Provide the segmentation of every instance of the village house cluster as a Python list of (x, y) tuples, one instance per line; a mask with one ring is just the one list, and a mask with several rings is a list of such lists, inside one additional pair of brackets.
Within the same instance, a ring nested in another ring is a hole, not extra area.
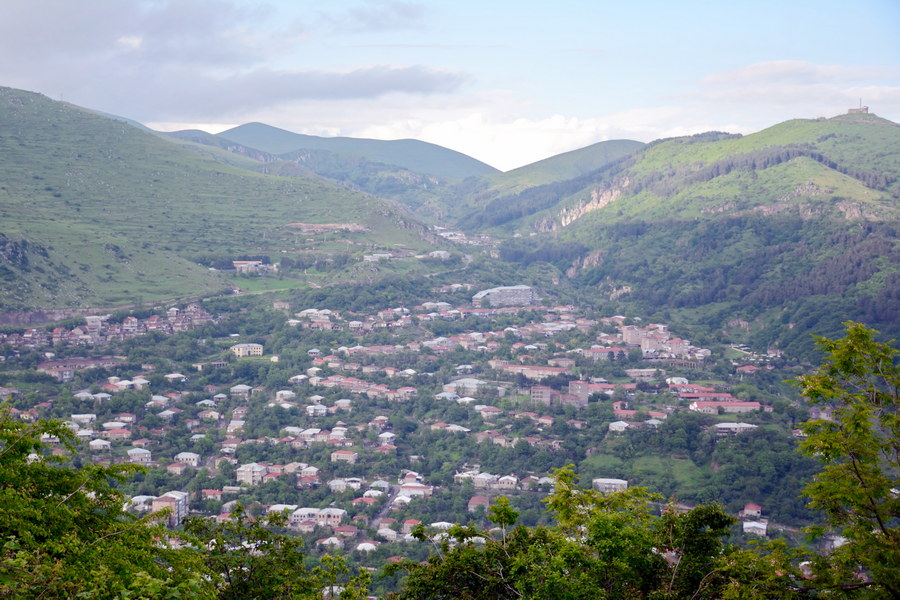
[(130, 315), (123, 318), (121, 322), (110, 323), (111, 315), (92, 315), (84, 317), (85, 324), (68, 329), (58, 327), (50, 329), (42, 328), (29, 328), (21, 333), (0, 334), (0, 345), (6, 344), (15, 349), (39, 349), (48, 347), (71, 346), (91, 346), (123, 341), (152, 332), (159, 332), (167, 335), (192, 329), (214, 320), (210, 314), (197, 304), (188, 304), (185, 308), (171, 307), (165, 311), (165, 316), (155, 314), (142, 319)]
[[(356, 336), (357, 344), (304, 349), (303, 365), (287, 380), (288, 386), (271, 389), (238, 381), (188, 391), (190, 376), (174, 371), (163, 375), (167, 390), (153, 390), (146, 373), (125, 373), (96, 382), (90, 390), (73, 390), (75, 400), (92, 409), (66, 415), (86, 454), (99, 462), (126, 461), (164, 470), (171, 477), (232, 471), (231, 479), (216, 488), (205, 485), (192, 492), (179, 488), (130, 499), (135, 511), (168, 510), (168, 525), (176, 528), (187, 514), (215, 507), (213, 517), (225, 520), (235, 503), (276, 481), (295, 492), (298, 502), (267, 505), (264, 510), (287, 512), (289, 526), (299, 533), (317, 535), (317, 545), (370, 551), (382, 544), (405, 541), (418, 521), (408, 516), (446, 486), (413, 469), (422, 458), (410, 455), (406, 446), (410, 435), (449, 435), (503, 449), (525, 446), (541, 452), (565, 452), (566, 436), (584, 435), (597, 427), (578, 413), (598, 399), (612, 408), (613, 421), (605, 425), (604, 435), (617, 436), (634, 427), (655, 431), (674, 411), (741, 414), (772, 410), (758, 402), (743, 402), (726, 390), (691, 383), (686, 377), (668, 377), (667, 369), (689, 370), (706, 360), (711, 353), (669, 333), (665, 324), (636, 325), (621, 316), (590, 318), (572, 306), (536, 307), (537, 292), (522, 285), (476, 293), (486, 306), (455, 306), (438, 300), (361, 315), (314, 307), (288, 313), (285, 325), (303, 330), (348, 332)], [(474, 512), (498, 495), (545, 492), (554, 485), (547, 472), (510, 472), (499, 475), (463, 464), (452, 477), (452, 487), (473, 486), (467, 509)], [(212, 319), (195, 304), (143, 320), (129, 318), (115, 326), (98, 317), (77, 335), (89, 335), (95, 344), (155, 330), (170, 334)], [(405, 415), (405, 406), (426, 396), (442, 407), (459, 407), (460, 422), (425, 418), (404, 431), (394, 430), (395, 415)], [(117, 358), (46, 360), (39, 368), (62, 381), (71, 381), (74, 373), (96, 367), (116, 368), (122, 362)], [(473, 316), (488, 327), (445, 336), (432, 336), (422, 327), (435, 320), (464, 321)], [(597, 365), (624, 361), (644, 357), (641, 367), (626, 369), (627, 381), (583, 376)], [(238, 343), (229, 348), (237, 361), (268, 360), (264, 344)], [(128, 392), (146, 399), (136, 412), (107, 412), (110, 400)], [(274, 435), (247, 435), (274, 412), (291, 417)], [(470, 352), (472, 363), (453, 364), (441, 377), (429, 365), (456, 351)], [(739, 435), (756, 427), (751, 423), (723, 422), (715, 425), (715, 437)], [(605, 493), (627, 487), (627, 480), (594, 478), (593, 488)], [(52, 410), (51, 402), (15, 412), (21, 419), (36, 420)], [(405, 335), (396, 344), (366, 343), (369, 335), (396, 331)], [(291, 461), (243, 460), (258, 450), (277, 451)], [(171, 431), (187, 429), (186, 446), (173, 448), (163, 443)], [(534, 313), (515, 327), (490, 328), (495, 319)], [(570, 332), (591, 336), (592, 343), (572, 345), (554, 339)], [(327, 490), (326, 500), (306, 507), (303, 494)], [(216, 360), (191, 365), (196, 372), (225, 367), (227, 362)], [(372, 464), (403, 464), (400, 474), (370, 470)], [(374, 401), (385, 407), (380, 415), (359, 417)], [(638, 396), (642, 385), (652, 386), (653, 395)], [(575, 411), (576, 418), (560, 417), (560, 410)], [(290, 305), (281, 301), (274, 308), (291, 311)], [(437, 520), (429, 525), (438, 530), (446, 525)]]

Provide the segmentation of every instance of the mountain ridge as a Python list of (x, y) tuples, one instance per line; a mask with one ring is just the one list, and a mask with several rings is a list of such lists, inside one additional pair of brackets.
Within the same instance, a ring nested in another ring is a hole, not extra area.
[(462, 153), (433, 144), (414, 139), (382, 140), (366, 138), (336, 137), (322, 137), (295, 133), (266, 124), (257, 122), (246, 124), (221, 132), (215, 136), (276, 155), (283, 155), (303, 150), (325, 150), (340, 154), (358, 155), (372, 161), (396, 165), (414, 171), (454, 180), (496, 172), (495, 168)]

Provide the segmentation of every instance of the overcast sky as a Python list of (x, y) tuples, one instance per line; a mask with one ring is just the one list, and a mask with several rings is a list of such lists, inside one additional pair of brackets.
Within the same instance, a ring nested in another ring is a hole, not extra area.
[(258, 121), (299, 133), (390, 139), (415, 138), (450, 147), (505, 170), (600, 141), (625, 138), (644, 141), (711, 130), (750, 133), (788, 119), (833, 116), (862, 101), (876, 114), (900, 122), (900, 0), (692, 0), (514, 0), (0, 0), (0, 85), (35, 91), (87, 107), (131, 118), (161, 130), (200, 128), (214, 133), (242, 123)]

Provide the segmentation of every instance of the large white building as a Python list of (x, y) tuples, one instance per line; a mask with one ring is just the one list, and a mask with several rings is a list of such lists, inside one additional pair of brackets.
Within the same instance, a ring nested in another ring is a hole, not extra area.
[(537, 304), (540, 300), (540, 298), (535, 290), (529, 286), (521, 285), (514, 286), (503, 286), (480, 291), (475, 294), (472, 298), (472, 303), (477, 306), (491, 307), (508, 306), (526, 306)]
[(612, 478), (596, 478), (592, 480), (592, 487), (598, 491), (605, 494), (619, 491), (623, 491), (628, 488), (628, 484), (627, 480)]
[(231, 347), (230, 350), (236, 356), (240, 358), (252, 356), (262, 356), (264, 348), (263, 345), (254, 343), (240, 343)]

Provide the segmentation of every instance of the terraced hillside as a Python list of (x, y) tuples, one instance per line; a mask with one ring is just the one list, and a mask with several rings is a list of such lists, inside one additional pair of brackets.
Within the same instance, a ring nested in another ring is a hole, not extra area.
[[(315, 176), (285, 178), (254, 172), (226, 163), (209, 153), (203, 155), (158, 135), (37, 94), (0, 87), (0, 312), (48, 307), (107, 306), (208, 293), (227, 287), (218, 274), (197, 263), (204, 257), (266, 256), (274, 261), (283, 256), (305, 256), (324, 242), (346, 254), (359, 254), (381, 248), (416, 250), (430, 247), (432, 240), (421, 223), (396, 204), (352, 191)], [(290, 224), (350, 224), (338, 235), (318, 237)]]

